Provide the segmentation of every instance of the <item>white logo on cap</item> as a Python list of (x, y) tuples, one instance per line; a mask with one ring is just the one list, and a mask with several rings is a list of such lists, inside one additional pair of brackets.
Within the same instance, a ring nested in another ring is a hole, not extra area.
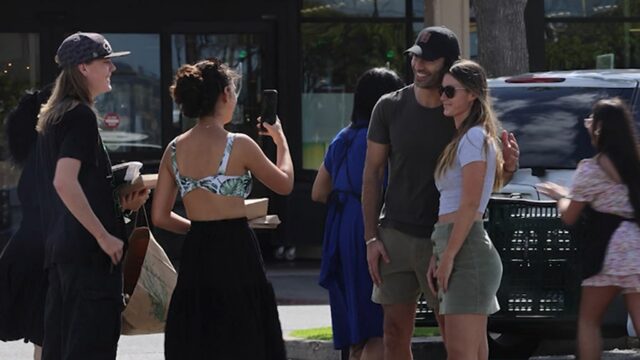
[(105, 40), (103, 43), (103, 47), (107, 52), (108, 54), (112, 53), (112, 49), (109, 43)]

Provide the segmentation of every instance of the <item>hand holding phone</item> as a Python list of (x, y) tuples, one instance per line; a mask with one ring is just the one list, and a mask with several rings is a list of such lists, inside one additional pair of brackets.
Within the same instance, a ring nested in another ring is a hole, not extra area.
[(277, 100), (278, 94), (277, 90), (273, 89), (264, 89), (262, 95), (262, 101), (261, 122), (265, 122), (272, 125), (276, 122), (277, 104)]

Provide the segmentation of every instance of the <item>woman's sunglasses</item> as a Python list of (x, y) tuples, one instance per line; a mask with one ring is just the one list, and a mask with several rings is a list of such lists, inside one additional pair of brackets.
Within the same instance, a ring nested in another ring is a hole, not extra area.
[(456, 90), (465, 90), (465, 88), (460, 87), (456, 87), (449, 85), (445, 86), (441, 86), (439, 89), (439, 93), (440, 95), (445, 94), (446, 98), (452, 99), (454, 96), (455, 98)]

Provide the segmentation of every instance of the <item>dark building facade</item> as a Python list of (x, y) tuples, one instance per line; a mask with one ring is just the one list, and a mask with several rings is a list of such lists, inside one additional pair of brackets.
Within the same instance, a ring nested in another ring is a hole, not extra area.
[[(55, 1), (27, 1), (5, 0), (0, 8), (0, 118), (4, 118), (26, 89), (36, 88), (53, 81), (58, 73), (53, 57), (62, 39), (78, 30), (104, 33), (115, 50), (132, 50), (131, 56), (116, 59), (117, 70), (112, 77), (113, 91), (97, 99), (102, 135), (114, 161), (139, 160), (145, 163), (144, 172), (155, 172), (163, 150), (170, 140), (193, 124), (193, 119), (183, 118), (172, 103), (168, 91), (174, 71), (182, 64), (209, 57), (219, 57), (243, 75), (242, 87), (237, 110), (230, 128), (253, 135), (272, 156), (273, 145), (256, 137), (255, 120), (259, 114), (261, 90), (269, 87), (279, 90), (278, 112), (288, 137), (296, 171), (295, 193), (288, 197), (278, 197), (257, 185), (253, 197), (270, 196), (270, 212), (279, 214), (284, 222), (276, 234), (264, 234), (285, 244), (320, 246), (324, 208), (309, 201), (311, 184), (328, 145), (337, 131), (349, 122), (353, 89), (358, 76), (369, 67), (388, 66), (399, 72), (409, 82), (411, 78), (407, 60), (402, 53), (413, 41), (424, 22), (424, 0), (295, 0), (166, 1), (114, 0), (108, 2), (59, 0)], [(527, 31), (532, 70), (593, 67), (597, 66), (639, 67), (640, 0), (530, 0), (526, 13)], [(5, 236), (17, 222), (12, 192), (18, 174), (6, 162), (5, 140), (0, 142), (0, 186), (4, 191), (1, 223)], [(470, 58), (477, 53), (474, 13), (470, 10)]]

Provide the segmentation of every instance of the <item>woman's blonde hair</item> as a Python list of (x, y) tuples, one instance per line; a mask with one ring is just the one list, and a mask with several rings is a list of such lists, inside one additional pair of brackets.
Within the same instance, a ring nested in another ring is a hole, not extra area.
[(56, 79), (51, 95), (48, 100), (41, 108), (36, 126), (36, 130), (40, 133), (44, 133), (49, 126), (56, 124), (61, 120), (65, 113), (69, 111), (80, 103), (86, 104), (93, 109), (93, 103), (87, 83), (77, 66), (71, 66), (63, 69)]
[(494, 146), (496, 150), (496, 161), (495, 178), (493, 186), (494, 191), (499, 190), (503, 184), (503, 158), (498, 134), (499, 122), (494, 113), (489, 95), (486, 73), (480, 65), (470, 60), (459, 60), (453, 64), (447, 73), (457, 80), (465, 89), (476, 96), (469, 114), (459, 127), (453, 139), (447, 146), (438, 161), (435, 174), (437, 179), (442, 177), (447, 170), (452, 166), (456, 157), (459, 144), (462, 139), (471, 127), (481, 126), (487, 135), (483, 144), (483, 151), (488, 154), (488, 146)]

